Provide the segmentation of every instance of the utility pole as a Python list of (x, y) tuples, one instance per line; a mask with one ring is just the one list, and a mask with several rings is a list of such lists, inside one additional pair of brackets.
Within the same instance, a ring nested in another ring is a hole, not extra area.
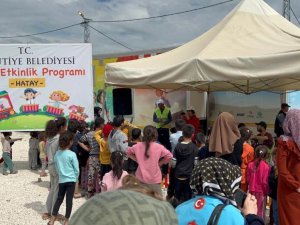
[(83, 25), (84, 31), (84, 43), (89, 43), (90, 41), (90, 35), (89, 22), (92, 21), (92, 20), (85, 17), (82, 11), (80, 11), (78, 12), (79, 16), (81, 16), (83, 20), (81, 24), (82, 27)]
[(283, 0), (283, 15), (282, 13), (283, 17), (284, 17), (288, 20), (291, 21), (291, 19), (290, 15), (291, 9), (290, 0)]
[[(283, 0), (283, 14), (282, 12), (283, 17), (290, 21), (291, 21), (291, 19), (290, 15), (291, 9), (290, 0)], [(288, 92), (286, 91), (281, 93), (281, 103), (287, 102), (288, 100)]]

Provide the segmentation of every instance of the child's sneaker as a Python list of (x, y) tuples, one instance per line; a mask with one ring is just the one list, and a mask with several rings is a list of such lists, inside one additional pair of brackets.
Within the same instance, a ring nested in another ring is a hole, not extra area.
[(12, 171), (11, 174), (17, 174), (19, 172), (16, 170), (14, 171)]
[(8, 172), (3, 172), (3, 175), (6, 175), (4, 176), (8, 175)]

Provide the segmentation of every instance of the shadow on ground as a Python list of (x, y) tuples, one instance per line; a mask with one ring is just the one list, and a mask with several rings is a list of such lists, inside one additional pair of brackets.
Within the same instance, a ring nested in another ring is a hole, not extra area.
[(40, 201), (35, 201), (37, 202), (27, 203), (23, 206), (30, 209), (32, 209), (40, 214), (44, 213), (45, 209), (45, 207), (44, 203), (43, 203)]
[(39, 177), (38, 179), (37, 177), (37, 181), (32, 181), (31, 183), (40, 187), (47, 188), (51, 187), (50, 186), (50, 181), (43, 181), (43, 178), (41, 178), (40, 177), (41, 181), (38, 181)]
[[(29, 166), (27, 161), (13, 161), (14, 165), (17, 170), (28, 170), (29, 172)], [(39, 171), (37, 170), (30, 170), (30, 172), (37, 174), (39, 174)]]

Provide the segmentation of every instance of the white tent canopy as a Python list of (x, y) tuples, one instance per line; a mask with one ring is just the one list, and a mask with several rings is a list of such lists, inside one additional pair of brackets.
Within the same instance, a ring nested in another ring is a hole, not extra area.
[(300, 89), (300, 29), (284, 18), (262, 0), (242, 0), (237, 7), (218, 24), (203, 35), (188, 43), (168, 52), (152, 57), (132, 61), (107, 64), (106, 69), (106, 84), (123, 87), (195, 90), (202, 91), (236, 91), (246, 93), (251, 93), (263, 90), (279, 91)]

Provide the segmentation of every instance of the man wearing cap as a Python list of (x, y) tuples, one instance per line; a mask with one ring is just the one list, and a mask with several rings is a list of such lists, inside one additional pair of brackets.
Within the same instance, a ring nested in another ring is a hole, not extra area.
[(275, 120), (275, 124), (274, 131), (276, 133), (277, 137), (279, 137), (284, 134), (283, 127), (283, 123), (286, 117), (286, 113), (288, 112), (290, 106), (286, 103), (282, 103), (281, 105), (281, 109), (277, 115)]
[(253, 143), (253, 147), (255, 148), (259, 145), (264, 145), (268, 147), (270, 150), (273, 146), (273, 138), (271, 134), (266, 131), (267, 126), (266, 122), (262, 121), (258, 123), (256, 123), (257, 127), (257, 131), (260, 133), (257, 135), (252, 137)]
[(200, 128), (200, 121), (195, 114), (195, 111), (193, 106), (191, 106), (187, 108), (187, 114), (185, 115), (185, 119), (186, 123), (191, 125), (194, 126), (195, 130), (195, 134), (199, 132)]
[(158, 141), (168, 149), (171, 150), (171, 146), (169, 138), (170, 136), (169, 132), (170, 124), (172, 121), (172, 117), (170, 109), (166, 107), (163, 100), (161, 99), (159, 99), (156, 103), (157, 107), (153, 115), (153, 120), (156, 124), (156, 126), (158, 133)]

